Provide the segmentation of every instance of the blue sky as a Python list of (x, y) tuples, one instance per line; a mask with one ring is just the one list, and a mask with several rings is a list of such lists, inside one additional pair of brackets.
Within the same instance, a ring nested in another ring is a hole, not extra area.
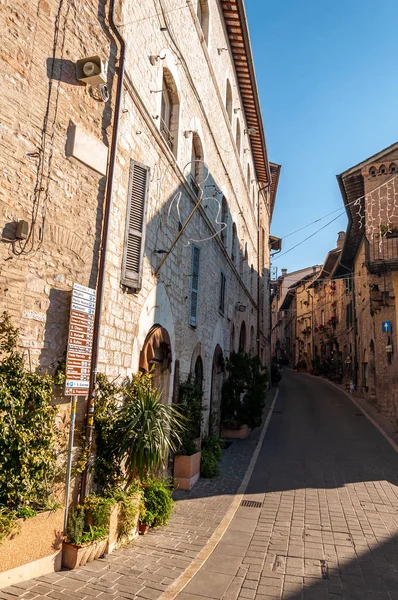
[[(398, 78), (396, 71), (397, 46), (398, 0), (383, 0), (379, 3), (368, 0), (246, 0), (247, 11), (270, 160), (283, 166), (271, 230), (273, 234), (282, 237), (330, 212), (343, 207), (335, 176), (345, 170), (398, 140), (397, 122)], [(279, 268), (297, 269), (323, 262), (327, 252), (335, 246), (338, 230), (346, 230), (346, 218), (344, 215), (310, 240), (272, 263)], [(283, 241), (283, 253), (336, 216), (332, 215), (315, 225)]]

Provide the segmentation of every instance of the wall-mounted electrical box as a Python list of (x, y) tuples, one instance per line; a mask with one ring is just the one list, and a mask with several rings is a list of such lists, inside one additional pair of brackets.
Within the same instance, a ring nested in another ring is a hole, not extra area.
[(29, 232), (29, 226), (28, 222), (23, 220), (19, 220), (17, 223), (15, 234), (15, 238), (18, 239), (22, 240), (27, 239)]

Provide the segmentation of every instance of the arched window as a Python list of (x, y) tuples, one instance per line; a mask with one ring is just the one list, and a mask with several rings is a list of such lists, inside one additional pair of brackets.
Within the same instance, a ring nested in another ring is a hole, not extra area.
[(239, 352), (245, 352), (246, 350), (246, 326), (244, 320), (241, 325), (239, 339)]
[(369, 175), (372, 176), (376, 176), (376, 174), (377, 172), (375, 167), (373, 165), (369, 170)]
[(397, 167), (395, 163), (392, 163), (389, 167), (389, 172), (391, 173), (395, 173), (397, 171)]
[(237, 230), (236, 225), (237, 224), (233, 223), (232, 230), (232, 240), (231, 255), (231, 259), (235, 266), (238, 258), (237, 253)]
[(241, 150), (241, 130), (240, 123), (239, 119), (237, 119), (236, 124), (236, 145), (239, 156), (240, 158)]
[(199, 196), (201, 188), (202, 183), (203, 185), (204, 177), (203, 147), (199, 136), (195, 131), (192, 136), (191, 168), (190, 177), (190, 183), (191, 187), (197, 196)]
[(178, 133), (179, 111), (179, 99), (176, 86), (173, 77), (168, 69), (164, 69), (162, 84), (161, 109), (160, 118), (160, 131), (167, 144), (175, 156), (177, 156)]
[(386, 173), (386, 169), (385, 165), (381, 165), (379, 169), (379, 174), (384, 174)]
[(203, 364), (202, 360), (200, 356), (198, 356), (195, 363), (194, 372), (194, 380), (195, 386), (201, 389), (202, 389), (203, 385)]
[(232, 90), (231, 85), (229, 80), (227, 78), (226, 83), (226, 98), (225, 103), (226, 109), (228, 116), (230, 122), (232, 122), (232, 111), (233, 105), (232, 94)]
[(253, 186), (252, 199), (252, 203), (254, 209), (256, 205), (256, 191), (254, 187)]
[(251, 176), (250, 164), (248, 162), (247, 167), (247, 186), (250, 193)]
[(228, 236), (227, 234), (228, 230), (228, 206), (226, 198), (223, 196), (222, 200), (221, 213), (221, 239), (225, 247), (227, 246)]
[(210, 19), (209, 8), (208, 0), (198, 0), (197, 5), (197, 15), (203, 34), (206, 44), (208, 44), (209, 34), (209, 23)]
[(235, 350), (235, 327), (233, 323), (231, 328), (230, 345), (230, 353), (234, 352)]
[(253, 356), (255, 353), (255, 332), (254, 327), (252, 324), (250, 331), (250, 354)]

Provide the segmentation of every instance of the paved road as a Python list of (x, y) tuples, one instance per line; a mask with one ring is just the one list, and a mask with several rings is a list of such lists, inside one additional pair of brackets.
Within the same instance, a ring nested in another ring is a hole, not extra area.
[(302, 600), (398, 600), (398, 455), (385, 439), (359, 411), (346, 395), (324, 381), (302, 374), (285, 371), (273, 416), (244, 500), (262, 503), (259, 507), (240, 507), (218, 546), (202, 568), (179, 596), (177, 600), (201, 600), (205, 597), (227, 600)]

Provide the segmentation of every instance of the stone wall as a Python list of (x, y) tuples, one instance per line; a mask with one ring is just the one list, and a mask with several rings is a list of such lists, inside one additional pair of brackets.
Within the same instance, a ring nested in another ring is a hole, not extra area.
[[(125, 377), (138, 369), (140, 351), (153, 324), (163, 325), (171, 338), (173, 362), (169, 380), (173, 382), (176, 359), (182, 379), (190, 372), (193, 354), (199, 345), (204, 366), (205, 403), (210, 404), (213, 357), (219, 345), (225, 358), (231, 350), (231, 332), (234, 327), (236, 350), (243, 321), (246, 329), (246, 350), (256, 351), (259, 338), (264, 362), (268, 359), (269, 206), (267, 193), (257, 180), (230, 51), (218, 51), (219, 47), (230, 48), (218, 2), (211, 0), (209, 42), (206, 46), (192, 6), (169, 12), (169, 2), (161, 2), (166, 14), (162, 17), (152, 1), (145, 0), (139, 3), (126, 0), (116, 17), (126, 41), (126, 70), (106, 266), (104, 310), (101, 321), (99, 369), (111, 377)], [(2, 15), (4, 36), (0, 58), (5, 75), (1, 110), (0, 158), (4, 181), (0, 193), (0, 226), (2, 230), (0, 285), (0, 308), (8, 310), (21, 328), (23, 346), (28, 350), (32, 368), (54, 369), (65, 352), (72, 283), (96, 286), (106, 177), (93, 168), (93, 156), (107, 151), (110, 143), (119, 52), (104, 18), (107, 3), (43, 0), (26, 3), (21, 0), (8, 4)], [(150, 167), (150, 179), (142, 289), (135, 294), (120, 285), (130, 165), (132, 159)], [(207, 172), (203, 203), (156, 277), (154, 271), (167, 251), (198, 200), (187, 181), (191, 157), (193, 132), (201, 138)], [(179, 119), (174, 124), (177, 151), (173, 155), (159, 131), (163, 69), (173, 76), (179, 99)], [(100, 101), (97, 89), (78, 83), (75, 77), (75, 60), (97, 54), (108, 60), (109, 102)], [(194, 329), (189, 323), (192, 240), (201, 247), (198, 324)], [(71, 137), (75, 125), (91, 137), (80, 161), (71, 156)], [(221, 241), (219, 206), (223, 195), (228, 203), (226, 244)], [(29, 240), (13, 242), (17, 220), (22, 218), (29, 223)], [(234, 93), (231, 124), (224, 104), (227, 77)], [(225, 312), (221, 314), (219, 308), (221, 270), (226, 276)], [(232, 223), (236, 224), (240, 253), (232, 262)], [(259, 267), (261, 276), (260, 334), (258, 330), (257, 279)], [(234, 141), (238, 118), (243, 136), (239, 153)], [(267, 240), (258, 261), (258, 228)]]

